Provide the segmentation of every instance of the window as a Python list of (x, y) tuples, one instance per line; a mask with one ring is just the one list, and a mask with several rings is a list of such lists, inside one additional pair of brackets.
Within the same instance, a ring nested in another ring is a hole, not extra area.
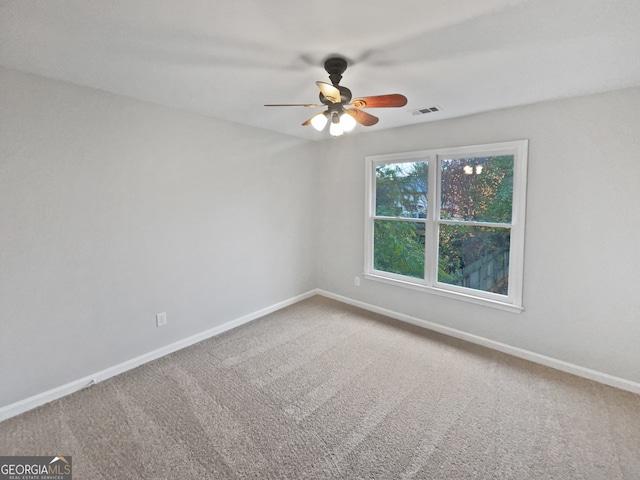
[(367, 157), (367, 189), (365, 258), (365, 277), (372, 279), (514, 311), (522, 310), (522, 291), (527, 155), (528, 141), (510, 142)]

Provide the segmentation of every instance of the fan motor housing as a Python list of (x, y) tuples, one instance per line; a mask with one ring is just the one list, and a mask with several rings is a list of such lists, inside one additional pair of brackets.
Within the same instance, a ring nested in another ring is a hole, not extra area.
[(328, 74), (330, 79), (335, 86), (337, 86), (342, 78), (342, 75), (345, 71), (347, 67), (347, 62), (344, 58), (336, 57), (325, 60), (324, 67)]
[(347, 61), (343, 58), (337, 57), (333, 57), (327, 59), (324, 64), (325, 70), (330, 74), (336, 74), (341, 75), (346, 70), (347, 66)]

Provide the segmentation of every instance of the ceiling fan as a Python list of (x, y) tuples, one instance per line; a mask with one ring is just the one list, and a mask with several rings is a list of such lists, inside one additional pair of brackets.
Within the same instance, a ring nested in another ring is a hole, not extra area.
[(352, 100), (352, 93), (348, 88), (338, 85), (347, 67), (347, 62), (344, 58), (334, 57), (326, 60), (324, 66), (332, 83), (317, 81), (316, 84), (320, 90), (319, 99), (322, 104), (266, 104), (267, 107), (293, 106), (310, 107), (327, 107), (326, 111), (319, 113), (302, 123), (303, 126), (312, 125), (317, 131), (322, 131), (328, 122), (330, 125), (329, 130), (331, 135), (338, 136), (353, 129), (357, 123), (366, 126), (374, 125), (379, 122), (379, 118), (360, 109), (367, 108), (401, 107), (407, 105), (407, 98), (400, 94), (391, 94), (356, 98)]

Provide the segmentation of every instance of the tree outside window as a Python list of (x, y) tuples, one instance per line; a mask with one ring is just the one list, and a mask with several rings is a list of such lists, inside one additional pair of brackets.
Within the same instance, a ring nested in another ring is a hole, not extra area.
[[(368, 202), (367, 235), (371, 243), (367, 249), (367, 262), (365, 274), (420, 286), (447, 290), (518, 306), (521, 298), (525, 175), (526, 171), (526, 141), (377, 157), (369, 157), (372, 178)], [(514, 257), (520, 266), (514, 268)]]

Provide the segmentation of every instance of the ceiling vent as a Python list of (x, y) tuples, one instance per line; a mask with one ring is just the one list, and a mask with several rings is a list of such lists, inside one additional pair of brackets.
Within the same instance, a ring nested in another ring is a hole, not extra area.
[(440, 112), (442, 109), (438, 106), (431, 106), (433, 107), (429, 107), (412, 111), (413, 116)]

